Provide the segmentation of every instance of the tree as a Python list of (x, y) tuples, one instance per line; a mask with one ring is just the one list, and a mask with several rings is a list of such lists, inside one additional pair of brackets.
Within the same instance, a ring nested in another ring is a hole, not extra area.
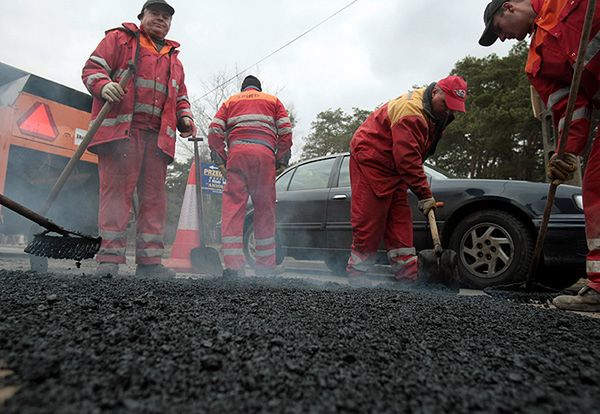
[(337, 153), (348, 151), (350, 141), (354, 133), (371, 112), (353, 107), (353, 114), (347, 114), (340, 108), (334, 110), (330, 109), (318, 114), (316, 121), (311, 122), (311, 133), (306, 137), (301, 159), (306, 159), (314, 157)]
[(520, 42), (514, 46), (506, 57), (500, 58), (495, 54), (482, 58), (467, 57), (456, 63), (452, 73), (463, 76), (468, 84), (467, 114), (458, 114), (456, 121), (450, 125), (441, 141), (435, 156), (431, 158), (431, 162), (442, 168), (459, 176), (475, 178), (487, 178), (518, 179), (540, 181), (544, 180), (541, 128), (539, 121), (533, 117), (530, 99), (530, 88), (524, 69), (528, 53), (527, 42)]

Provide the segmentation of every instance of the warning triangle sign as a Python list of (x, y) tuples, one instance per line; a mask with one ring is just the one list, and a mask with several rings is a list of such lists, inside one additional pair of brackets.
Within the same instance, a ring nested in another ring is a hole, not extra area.
[(22, 133), (46, 140), (53, 141), (58, 137), (58, 130), (49, 107), (48, 105), (37, 102), (20, 118), (17, 124)]

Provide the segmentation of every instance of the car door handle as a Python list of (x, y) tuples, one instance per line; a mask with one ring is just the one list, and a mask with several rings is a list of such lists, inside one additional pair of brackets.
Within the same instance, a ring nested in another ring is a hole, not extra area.
[(336, 195), (332, 197), (332, 200), (346, 200), (348, 197), (346, 195), (340, 194), (342, 195)]

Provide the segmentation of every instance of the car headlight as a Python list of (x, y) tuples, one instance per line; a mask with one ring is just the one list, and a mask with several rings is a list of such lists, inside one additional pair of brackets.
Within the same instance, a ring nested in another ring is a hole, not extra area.
[(582, 211), (584, 210), (583, 205), (583, 196), (581, 195), (576, 195), (572, 198), (574, 198), (574, 201), (577, 207)]

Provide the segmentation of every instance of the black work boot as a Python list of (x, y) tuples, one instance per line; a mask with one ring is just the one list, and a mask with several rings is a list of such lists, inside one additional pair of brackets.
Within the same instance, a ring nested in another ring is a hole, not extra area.
[(166, 267), (161, 264), (152, 264), (150, 265), (138, 264), (136, 270), (136, 277), (149, 277), (169, 279), (175, 278), (176, 272), (172, 269)]
[(565, 295), (559, 296), (553, 299), (552, 304), (560, 309), (567, 310), (585, 312), (600, 312), (600, 293), (593, 289), (586, 286), (581, 289), (576, 295)]

